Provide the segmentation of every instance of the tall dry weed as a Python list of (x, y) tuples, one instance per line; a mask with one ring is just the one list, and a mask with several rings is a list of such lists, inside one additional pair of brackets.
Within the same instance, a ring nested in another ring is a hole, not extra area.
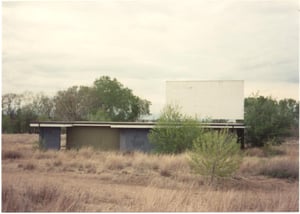
[(125, 157), (120, 154), (114, 153), (108, 153), (106, 156), (106, 158), (104, 164), (104, 168), (111, 170), (120, 170), (124, 168), (132, 165), (131, 161), (129, 159)]
[(299, 177), (299, 160), (294, 158), (273, 158), (268, 161), (265, 162), (260, 168), (258, 174), (259, 174), (271, 177), (278, 178), (297, 179), (298, 181)]
[(90, 147), (83, 147), (78, 150), (78, 155), (81, 156), (86, 159), (93, 158), (93, 157), (95, 153), (95, 149), (93, 149), (93, 148), (89, 146)]
[[(28, 143), (22, 144), (19, 135), (17, 140), (10, 139), (13, 143), (4, 142), (2, 146), (2, 153), (9, 151), (20, 153), (21, 157), (7, 156), (2, 162), (2, 211), (16, 211), (59, 212), (70, 211), (74, 212), (85, 211), (133, 211), (168, 211), (172, 212), (179, 211), (211, 212), (256, 211), (298, 211), (299, 194), (298, 189), (298, 178), (294, 177), (298, 172), (298, 145), (294, 144), (288, 145), (284, 144), (277, 148), (284, 150), (284, 154), (270, 157), (259, 157), (259, 155), (249, 155), (245, 157), (241, 165), (237, 178), (220, 182), (217, 187), (213, 189), (206, 185), (202, 177), (191, 173), (185, 154), (179, 155), (158, 155), (135, 152), (128, 153), (95, 151), (85, 147), (81, 150), (41, 151), (32, 150), (32, 144)], [(286, 170), (289, 169), (287, 178), (294, 178), (289, 180), (285, 179), (270, 178), (267, 174), (262, 173)]]
[(244, 157), (239, 169), (238, 173), (245, 176), (252, 175), (257, 175), (259, 172), (263, 163), (268, 159), (266, 158), (260, 158), (253, 156), (255, 157)]
[(162, 156), (158, 155), (153, 155), (137, 152), (135, 152), (134, 155), (134, 161), (132, 162), (132, 166), (137, 170), (141, 171), (154, 170), (158, 170), (159, 166), (162, 161), (160, 158)]
[(168, 171), (173, 174), (185, 173), (189, 173), (190, 172), (189, 168), (190, 168), (188, 163), (187, 160), (186, 154), (182, 154), (180, 155), (172, 155), (164, 156), (161, 158), (162, 160), (160, 164), (159, 163), (159, 168), (162, 170)]
[(297, 190), (288, 191), (283, 194), (280, 190), (274, 190), (272, 194), (265, 193), (260, 191), (236, 191), (232, 190), (224, 191), (218, 191), (211, 189), (194, 191), (190, 189), (178, 190), (174, 190), (154, 188), (146, 188), (141, 194), (142, 197), (139, 197), (140, 205), (133, 211), (154, 212), (228, 212), (235, 212), (274, 211), (280, 212), (285, 211), (299, 211), (298, 202), (299, 198)]
[(281, 146), (282, 150), (285, 152), (286, 156), (293, 158), (299, 158), (299, 138), (297, 142), (290, 143), (286, 143)]
[(66, 189), (60, 184), (54, 184), (45, 181), (37, 183), (21, 182), (18, 184), (8, 183), (4, 183), (2, 190), (2, 212), (48, 212), (52, 211), (56, 212), (85, 211), (84, 206), (82, 202), (87, 199), (87, 195), (70, 189)]
[(18, 159), (23, 157), (22, 153), (18, 151), (10, 150), (6, 151), (2, 151), (2, 160), (9, 159)]
[(250, 175), (262, 175), (275, 178), (279, 178), (294, 179), (298, 180), (299, 178), (299, 159), (294, 157), (282, 157), (277, 157), (267, 158), (263, 158), (251, 157), (245, 158), (239, 169), (239, 173), (245, 176)]

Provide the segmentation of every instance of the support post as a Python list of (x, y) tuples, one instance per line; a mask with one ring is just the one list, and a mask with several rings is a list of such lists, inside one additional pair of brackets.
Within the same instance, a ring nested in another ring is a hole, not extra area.
[(245, 148), (244, 141), (244, 129), (235, 129), (237, 130), (238, 142), (239, 144), (240, 142), (240, 148), (243, 149)]

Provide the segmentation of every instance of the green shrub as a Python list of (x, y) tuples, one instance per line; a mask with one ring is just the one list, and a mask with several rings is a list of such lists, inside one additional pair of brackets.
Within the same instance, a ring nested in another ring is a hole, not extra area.
[(149, 136), (149, 141), (153, 146), (155, 152), (160, 153), (165, 153), (172, 154), (179, 153), (183, 152), (192, 148), (193, 141), (202, 134), (203, 130), (200, 126), (199, 122), (197, 120), (182, 114), (179, 110), (179, 106), (175, 106), (168, 105), (164, 109), (159, 119), (154, 128), (150, 131)]
[(245, 115), (244, 122), (247, 127), (245, 135), (247, 142), (254, 146), (262, 146), (271, 139), (276, 142), (279, 143), (283, 137), (287, 136), (290, 134), (293, 127), (299, 127), (299, 103), (292, 99), (286, 99), (278, 101), (270, 97), (266, 97), (255, 95), (256, 96), (245, 98)]
[(239, 144), (237, 142), (237, 137), (225, 130), (220, 131), (212, 131), (204, 133), (203, 135), (195, 140), (193, 144), (193, 151), (189, 153), (189, 162), (192, 169), (197, 173), (201, 175), (210, 177), (210, 182), (213, 183), (215, 178), (226, 177), (231, 176), (239, 167), (242, 158)]

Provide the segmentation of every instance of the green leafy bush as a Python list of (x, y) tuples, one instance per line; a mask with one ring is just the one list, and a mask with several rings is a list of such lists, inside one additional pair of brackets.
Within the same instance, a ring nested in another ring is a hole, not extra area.
[(160, 153), (165, 153), (172, 154), (179, 153), (183, 152), (192, 148), (193, 141), (202, 134), (203, 130), (200, 126), (199, 122), (197, 120), (182, 114), (179, 110), (179, 106), (173, 106), (169, 105), (164, 108), (160, 118), (157, 122), (155, 127), (150, 131), (149, 136), (149, 141), (153, 146), (155, 152)]
[(195, 140), (193, 144), (193, 151), (189, 153), (189, 160), (191, 168), (197, 173), (201, 175), (210, 177), (210, 181), (212, 184), (215, 178), (231, 176), (239, 167), (242, 158), (239, 144), (237, 142), (237, 137), (225, 130), (220, 131), (210, 131), (205, 133), (200, 137)]
[(286, 99), (278, 101), (270, 97), (266, 97), (255, 95), (256, 96), (245, 98), (245, 125), (247, 126), (246, 133), (246, 141), (253, 146), (263, 146), (267, 142), (271, 140), (278, 142), (280, 142), (281, 138), (286, 136), (290, 134), (292, 127), (299, 127), (299, 103), (294, 100), (290, 99)]

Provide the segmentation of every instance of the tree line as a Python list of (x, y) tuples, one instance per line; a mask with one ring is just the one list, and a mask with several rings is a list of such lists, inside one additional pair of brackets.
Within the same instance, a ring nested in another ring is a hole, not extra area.
[[(28, 92), (21, 94), (15, 94), (11, 93), (2, 95), (2, 133), (23, 133), (30, 132), (29, 122), (38, 120), (43, 121), (137, 121), (143, 116), (151, 114), (149, 108), (152, 103), (133, 94), (132, 90), (126, 87), (116, 79), (112, 79), (107, 76), (102, 76), (94, 81), (92, 86), (73, 86), (63, 90), (59, 91), (52, 97), (41, 94), (35, 94)], [(256, 94), (245, 99), (244, 112), (245, 110), (244, 122), (247, 128), (245, 133), (246, 143), (256, 146), (262, 146), (267, 142), (279, 142), (283, 137), (290, 136), (299, 136), (299, 101), (292, 99), (287, 99), (277, 100), (271, 97), (266, 97)], [(183, 145), (191, 145), (185, 141), (181, 139), (179, 143), (181, 151), (185, 150)], [(164, 113), (158, 121), (163, 120)]]
[(37, 94), (30, 92), (26, 92), (22, 94), (18, 94), (10, 93), (2, 95), (2, 133), (23, 133), (30, 132), (29, 122), (38, 120), (41, 121), (91, 121), (95, 120), (110, 121), (136, 121), (142, 116), (151, 114), (149, 108), (152, 103), (133, 94), (132, 90), (126, 87), (116, 79), (112, 79), (107, 76), (102, 76), (94, 81), (93, 86), (74, 86), (70, 87), (65, 90), (58, 91), (54, 96), (50, 97), (41, 93)]

